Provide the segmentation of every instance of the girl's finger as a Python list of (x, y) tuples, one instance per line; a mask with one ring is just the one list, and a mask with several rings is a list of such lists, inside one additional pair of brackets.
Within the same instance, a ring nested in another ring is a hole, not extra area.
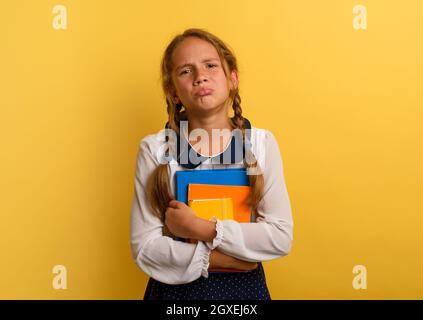
[(171, 200), (169, 203), (169, 206), (173, 208), (179, 208), (179, 201), (175, 200)]

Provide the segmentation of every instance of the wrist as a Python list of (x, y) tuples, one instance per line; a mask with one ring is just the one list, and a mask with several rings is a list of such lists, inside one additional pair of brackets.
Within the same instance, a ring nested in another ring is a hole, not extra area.
[(192, 224), (191, 237), (189, 238), (200, 240), (198, 241), (211, 242), (215, 238), (217, 234), (216, 229), (216, 224), (215, 222), (200, 218), (196, 217)]

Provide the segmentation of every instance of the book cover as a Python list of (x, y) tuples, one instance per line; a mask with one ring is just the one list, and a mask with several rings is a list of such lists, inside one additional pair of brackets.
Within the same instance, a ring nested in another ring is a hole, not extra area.
[(214, 216), (218, 219), (222, 220), (229, 219), (233, 220), (234, 219), (232, 198), (221, 198), (219, 199), (189, 199), (188, 201), (190, 206), (198, 217), (208, 220)]
[(233, 217), (232, 219), (238, 222), (243, 222), (247, 223), (252, 222), (253, 216), (252, 218), (251, 210), (250, 206), (248, 206), (247, 202), (250, 191), (250, 186), (217, 185), (205, 184), (194, 184), (190, 183), (188, 186), (188, 201), (195, 199), (225, 198), (232, 198), (233, 213)]

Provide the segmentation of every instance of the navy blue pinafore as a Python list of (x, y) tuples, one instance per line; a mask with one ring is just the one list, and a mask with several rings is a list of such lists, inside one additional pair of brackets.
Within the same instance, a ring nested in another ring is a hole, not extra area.
[(266, 282), (265, 274), (262, 263), (258, 263), (258, 267), (250, 272), (216, 273), (209, 273), (208, 278), (202, 277), (192, 282), (185, 284), (171, 285), (160, 282), (150, 277), (144, 296), (143, 300), (271, 300), (270, 294)]
[[(201, 277), (194, 281), (186, 284), (172, 285), (163, 283), (150, 277), (144, 296), (144, 300), (271, 300), (270, 294), (267, 286), (264, 269), (262, 263), (258, 263), (257, 268), (251, 271), (245, 272), (210, 272), (208, 278)], [(245, 141), (241, 144), (234, 141), (237, 137), (233, 135), (230, 146), (225, 152), (220, 155), (220, 161), (224, 164), (224, 159), (228, 159), (224, 153), (231, 152), (231, 163), (235, 163), (239, 161), (236, 156), (240, 154), (236, 147), (243, 146), (242, 155), (245, 156), (245, 150), (246, 146)], [(181, 163), (180, 159), (181, 153), (179, 139), (181, 139), (181, 135), (177, 133), (177, 160), (180, 165), (188, 169), (193, 169), (200, 164), (185, 163)], [(251, 129), (251, 125), (248, 119), (244, 118), (244, 124), (246, 129)], [(200, 163), (207, 158), (197, 153), (197, 158), (201, 159)], [(180, 118), (182, 120), (186, 120), (186, 114), (182, 112)], [(189, 153), (191, 148), (190, 144), (186, 143)], [(165, 128), (169, 128), (169, 123), (167, 123)], [(250, 140), (250, 135), (247, 139)]]

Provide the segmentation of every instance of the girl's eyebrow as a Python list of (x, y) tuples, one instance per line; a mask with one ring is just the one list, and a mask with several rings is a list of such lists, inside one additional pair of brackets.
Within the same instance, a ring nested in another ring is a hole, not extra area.
[[(177, 67), (176, 70), (178, 70), (184, 67), (194, 65), (191, 63), (186, 63), (182, 65)], [(201, 62), (205, 63), (203, 62), (215, 61), (213, 60), (219, 61), (219, 59), (215, 58), (210, 58), (206, 59)]]

